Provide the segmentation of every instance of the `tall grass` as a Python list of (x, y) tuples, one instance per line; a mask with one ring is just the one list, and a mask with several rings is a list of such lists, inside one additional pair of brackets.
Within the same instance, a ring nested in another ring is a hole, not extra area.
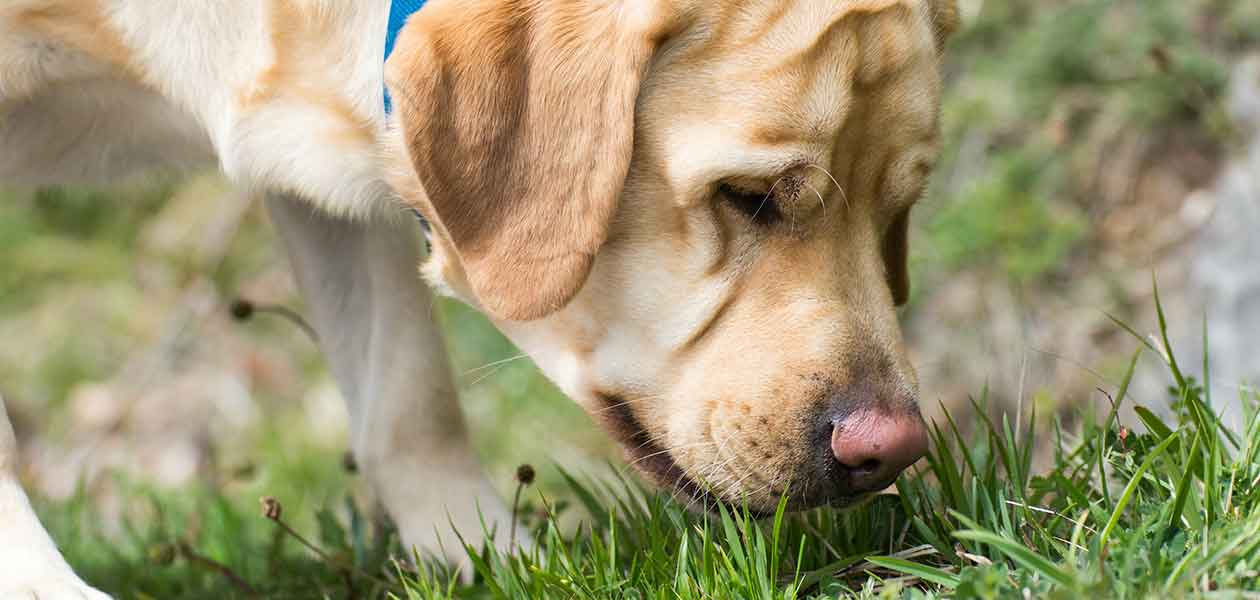
[[(1206, 385), (1187, 375), (1167, 340), (1165, 315), (1160, 307), (1158, 341), (1148, 341), (1121, 323), (1140, 343), (1103, 419), (1088, 419), (1072, 434), (1056, 424), (1039, 427), (1036, 414), (1021, 422), (982, 418), (970, 436), (950, 417), (932, 427), (933, 449), (923, 468), (900, 478), (896, 490), (848, 511), (822, 510), (755, 519), (743, 508), (719, 507), (714, 514), (700, 515), (628, 481), (586, 483), (562, 473), (578, 505), (590, 518), (574, 533), (558, 526), (559, 516), (576, 508), (538, 495), (520, 512), (533, 517), (536, 543), (529, 551), (505, 555), (478, 539), (464, 539), (471, 571), (458, 578), (445, 565), (414, 569), (389, 558), (399, 553), (395, 534), (375, 528), (354, 509), (318, 512), (314, 553), (262, 516), (245, 514), (217, 495), (166, 502), (155, 499), (160, 527), (125, 527), (125, 541), (104, 552), (97, 533), (84, 534), (82, 517), (54, 519), (54, 533), (79, 541), (68, 546), (69, 559), (88, 577), (125, 597), (188, 597), (607, 598), (1009, 598), (1260, 597), (1260, 395), (1244, 386), (1245, 428), (1232, 432), (1217, 419)], [(1140, 353), (1154, 353), (1166, 364), (1172, 383), (1167, 407), (1139, 404), (1127, 393)], [(1128, 403), (1145, 431), (1123, 427), (1118, 417)], [(1036, 468), (1037, 448), (1052, 448), (1049, 468)], [(975, 415), (987, 415), (983, 394), (974, 403)]]

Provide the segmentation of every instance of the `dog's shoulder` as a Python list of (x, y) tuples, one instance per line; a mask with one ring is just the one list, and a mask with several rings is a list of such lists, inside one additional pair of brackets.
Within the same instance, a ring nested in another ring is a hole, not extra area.
[[(144, 0), (10, 0), (0, 7), (0, 110), (38, 112), (91, 110), (56, 96), (81, 93), (110, 94), (109, 105), (190, 123), (165, 123), (161, 129), (179, 130), (196, 127), (226, 173), (239, 184), (297, 193), (336, 213), (361, 213), (370, 201), (385, 194), (377, 163), (378, 141), (383, 125), (383, 50), (389, 3), (328, 0), (259, 0), (236, 2), (155, 2)], [(140, 136), (151, 142), (188, 146), (191, 136)], [(83, 115), (80, 119), (57, 116), (67, 132), (100, 115)], [(152, 103), (160, 100), (170, 106), (154, 113)], [(143, 115), (118, 120), (139, 124)], [(168, 153), (151, 149), (147, 153), (158, 157)]]

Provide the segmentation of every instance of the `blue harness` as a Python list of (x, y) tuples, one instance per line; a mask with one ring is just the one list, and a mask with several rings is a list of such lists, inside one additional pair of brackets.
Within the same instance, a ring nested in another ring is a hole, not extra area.
[[(422, 8), (426, 0), (390, 0), (390, 12), (385, 41), (384, 56), (386, 60), (392, 53), (398, 34), (410, 16)], [(386, 114), (392, 111), (391, 101), (387, 89), (384, 95), (384, 105)]]
[[(426, 0), (391, 0), (390, 12), (385, 42), (384, 58), (388, 59), (393, 50), (398, 34), (410, 16), (422, 8)], [(411, 212), (416, 217), (424, 232), (426, 248), (429, 247), (429, 237), (431, 233), (431, 228), (426, 218), (416, 208), (410, 208)], [(391, 112), (392, 106), (387, 87), (384, 91), (384, 108), (387, 115)]]

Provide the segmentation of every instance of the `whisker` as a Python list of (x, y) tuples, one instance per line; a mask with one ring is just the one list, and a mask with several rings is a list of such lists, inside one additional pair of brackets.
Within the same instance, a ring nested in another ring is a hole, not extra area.
[(477, 378), (467, 385), (468, 388), (472, 388), (475, 387), (482, 382), (492, 377), (502, 370), (506, 365), (498, 365), (492, 370), (482, 376)]
[[(727, 468), (731, 464), (736, 461), (738, 455), (732, 455), (724, 460), (720, 460), (728, 443), (735, 437), (734, 433), (730, 433), (721, 441), (715, 454), (715, 461), (705, 469), (705, 473), (697, 483), (704, 486), (709, 492), (721, 497), (723, 488), (727, 486), (734, 476)], [(694, 491), (692, 501), (696, 500), (695, 496), (700, 490)], [(720, 475), (720, 479), (713, 480), (712, 477)]]
[[(733, 456), (725, 460), (721, 460), (725, 447), (733, 435), (728, 435), (718, 447), (715, 453), (715, 460), (706, 468), (702, 479), (706, 480), (720, 473), (729, 464), (736, 458)], [(711, 485), (713, 482), (705, 482)], [(730, 474), (723, 474), (728, 476)]]
[(727, 489), (728, 495), (734, 495), (739, 492), (743, 483), (755, 474), (755, 471), (749, 470), (746, 474), (732, 484)]
[(642, 396), (642, 397), (626, 399), (609, 405), (602, 408), (590, 411), (590, 414), (594, 416), (602, 414), (611, 410), (638, 403), (651, 400), (659, 400), (664, 399), (664, 396)]
[(632, 467), (638, 463), (656, 456), (673, 453), (679, 450), (713, 445), (715, 442), (708, 441), (706, 442), (698, 442), (676, 446), (671, 448), (668, 448), (642, 456), (627, 464), (628, 467)]
[(847, 210), (849, 207), (849, 201), (847, 197), (847, 194), (842, 186), (838, 182), (836, 179), (828, 170), (821, 166), (814, 163), (807, 163), (806, 166), (816, 169), (824, 173), (833, 183), (841, 194), (842, 200)]
[(527, 358), (527, 354), (521, 353), (523, 354), (491, 362), (464, 372), (461, 376), (467, 376), (491, 367), (500, 366), (523, 358)]
[[(670, 447), (666, 444), (662, 444), (662, 440), (645, 430), (643, 432), (647, 438), (641, 443), (629, 449), (632, 452), (637, 451), (651, 444), (660, 444), (665, 449), (655, 454), (665, 453), (670, 451)], [(621, 470), (621, 474), (626, 474), (631, 466), (639, 461), (649, 457), (641, 457), (627, 465)], [(675, 450), (683, 448), (681, 447), (676, 447)]]
[[(701, 484), (711, 494), (719, 498), (723, 495), (721, 491), (733, 477), (729, 472), (724, 472), (720, 479), (715, 480), (706, 477)], [(713, 465), (715, 469), (724, 469), (732, 459), (728, 459), (722, 463)], [(698, 500), (695, 497), (699, 490), (693, 492), (693, 501)]]
[(824, 199), (820, 192), (815, 188), (807, 182), (802, 181), (803, 186), (804, 185), (816, 194), (824, 211), (824, 215), (826, 213), (827, 207)]
[(753, 214), (751, 219), (755, 220), (764, 206), (772, 197), (775, 189), (784, 179), (784, 177), (780, 177), (770, 188), (767, 192), (761, 203)]
[(739, 487), (751, 477), (755, 483), (756, 482), (769, 485), (770, 483), (767, 479), (763, 478), (759, 472), (755, 469), (749, 468), (746, 471), (745, 475), (738, 480), (730, 491), (734, 492), (739, 490)]
[(494, 369), (468, 384), (469, 389), (475, 387), (482, 382), (494, 376), (504, 368), (511, 362), (526, 357), (525, 354), (511, 359), (500, 361), (496, 364), (486, 366), (494, 366)]

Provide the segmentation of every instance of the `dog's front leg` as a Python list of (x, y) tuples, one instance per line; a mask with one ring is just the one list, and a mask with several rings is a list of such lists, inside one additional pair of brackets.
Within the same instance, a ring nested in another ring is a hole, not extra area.
[(17, 478), (17, 445), (3, 402), (0, 397), (0, 600), (15, 598), (33, 598), (107, 600), (107, 596), (85, 584), (70, 568), (37, 518)]
[(432, 297), (417, 273), (423, 245), (418, 226), (408, 218), (394, 222), (382, 219), (355, 222), (327, 217), (310, 205), (289, 197), (275, 196), (268, 199), (270, 214), (286, 245), (298, 283), (306, 299), (324, 353), (348, 403), (352, 450), (359, 467), (402, 532), (403, 541), (421, 551), (461, 564), (466, 558), (454, 530), (471, 542), (482, 538), (482, 520), (496, 531), (496, 544), (505, 548), (509, 542), (510, 512), (484, 475), (471, 446), (448, 367), (444, 347), (432, 315)]

